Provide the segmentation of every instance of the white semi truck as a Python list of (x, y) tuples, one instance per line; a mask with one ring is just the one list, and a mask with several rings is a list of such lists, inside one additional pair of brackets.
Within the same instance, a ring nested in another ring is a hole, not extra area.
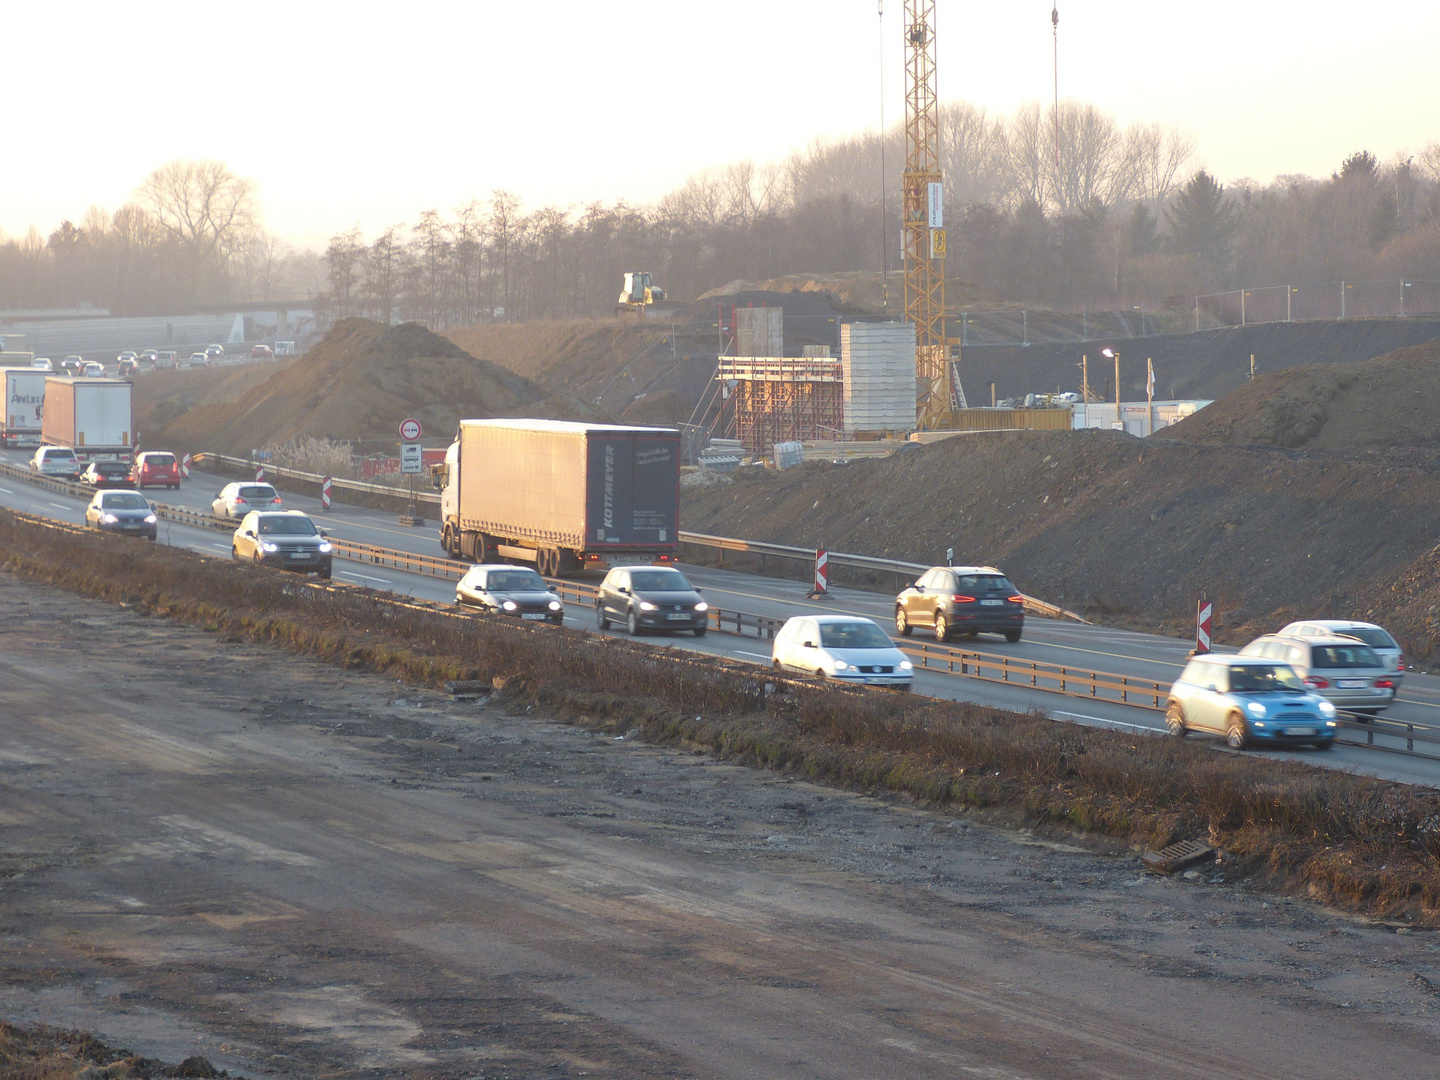
[(7, 448), (39, 446), (41, 439), (47, 372), (29, 366), (0, 368), (0, 376), (3, 380), (4, 407), (3, 426), (0, 430), (0, 444)]

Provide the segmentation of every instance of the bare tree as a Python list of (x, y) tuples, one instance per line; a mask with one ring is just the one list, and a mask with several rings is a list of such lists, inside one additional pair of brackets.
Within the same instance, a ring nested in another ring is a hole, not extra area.
[(137, 191), (140, 201), (153, 215), (163, 230), (191, 255), (195, 269), (222, 270), (229, 257), (243, 247), (258, 224), (259, 212), (252, 182), (233, 173), (221, 162), (176, 160), (163, 165), (148, 176)]

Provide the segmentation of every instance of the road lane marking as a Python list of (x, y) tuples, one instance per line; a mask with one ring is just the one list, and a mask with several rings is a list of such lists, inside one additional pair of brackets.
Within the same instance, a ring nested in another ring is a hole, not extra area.
[(338, 570), (334, 572), (340, 576), (353, 578), (364, 581), (368, 581), (379, 582), (388, 585), (394, 584), (391, 580), (387, 579), (370, 576), (348, 571)]
[(759, 654), (742, 650), (734, 650), (736, 655), (752, 657), (768, 662), (773, 658), (770, 654)]
[(1107, 726), (1119, 727), (1149, 734), (1164, 734), (1164, 729), (1088, 715), (1056, 710), (1051, 713), (1052, 718), (1080, 720), (1087, 721)]
[(15, 494), (9, 489), (4, 488), (0, 486), (0, 492), (9, 495)]
[(71, 511), (76, 508), (69, 505), (52, 503), (54, 502), (50, 502), (46, 505), (65, 511)]

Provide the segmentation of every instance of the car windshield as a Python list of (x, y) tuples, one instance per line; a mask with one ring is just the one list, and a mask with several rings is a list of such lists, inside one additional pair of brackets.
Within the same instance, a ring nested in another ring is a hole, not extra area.
[(105, 463), (95, 463), (92, 467), (95, 472), (100, 474), (119, 475), (128, 473), (130, 469), (122, 463), (107, 462)]
[(101, 505), (108, 510), (119, 509), (126, 510), (149, 509), (148, 504), (145, 498), (137, 492), (116, 492), (104, 496)]
[(173, 455), (168, 453), (152, 453), (145, 455), (143, 461), (145, 466), (150, 467), (170, 467), (175, 463), (175, 459)]
[(45, 460), (75, 460), (75, 455), (72, 449), (52, 449), (47, 451), (45, 456)]
[(691, 591), (691, 586), (681, 573), (677, 571), (664, 570), (656, 571), (631, 572), (632, 587), (638, 591)]
[(1336, 631), (1339, 635), (1358, 639), (1372, 648), (1394, 649), (1398, 647), (1393, 638), (1385, 631), (1377, 627), (1355, 627)]
[(1252, 664), (1231, 666), (1229, 670), (1230, 688), (1232, 692), (1263, 692), (1286, 691), (1304, 692), (1304, 685), (1289, 665), (1264, 665)]
[(486, 587), (492, 591), (547, 591), (547, 586), (543, 578), (535, 571), (521, 569), (512, 571), (497, 571), (487, 574)]
[(1008, 579), (1000, 575), (987, 574), (983, 575), (956, 575), (958, 589), (964, 591), (994, 592), (1001, 591), (1008, 593), (1013, 593), (1014, 589)]
[(888, 637), (873, 622), (825, 623), (820, 625), (821, 641), (822, 647), (840, 649), (872, 649), (893, 647)]
[(251, 485), (238, 488), (238, 497), (249, 501), (274, 499), (276, 493), (274, 488), (266, 485)]
[(1333, 646), (1312, 646), (1311, 668), (1371, 668), (1384, 666), (1375, 652), (1367, 646), (1362, 645), (1348, 646), (1337, 645)]
[(298, 535), (315, 535), (316, 530), (312, 521), (303, 515), (287, 516), (261, 517), (258, 523), (258, 531), (263, 534)]

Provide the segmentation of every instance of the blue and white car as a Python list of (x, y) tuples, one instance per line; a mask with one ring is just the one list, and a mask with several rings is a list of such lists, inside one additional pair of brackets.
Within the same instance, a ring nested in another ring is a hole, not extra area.
[(1308, 688), (1291, 666), (1265, 657), (1211, 654), (1192, 658), (1169, 691), (1165, 724), (1172, 735), (1183, 737), (1193, 731), (1223, 735), (1231, 747), (1238, 750), (1254, 746), (1311, 745), (1319, 749), (1330, 749), (1338, 727), (1336, 706)]
[(913, 665), (880, 627), (871, 620), (859, 616), (820, 615), (792, 617), (775, 636), (772, 652), (772, 665), (775, 670), (814, 675), (839, 682), (909, 689), (913, 678)]

